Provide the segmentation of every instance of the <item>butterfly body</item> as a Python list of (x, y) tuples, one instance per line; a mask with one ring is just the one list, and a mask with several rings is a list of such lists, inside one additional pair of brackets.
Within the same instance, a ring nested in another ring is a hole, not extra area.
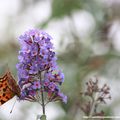
[(0, 78), (0, 105), (4, 104), (6, 102), (12, 98), (16, 95), (19, 97), (20, 97), (20, 89), (15, 80), (12, 76), (10, 72), (8, 71), (4, 76)]

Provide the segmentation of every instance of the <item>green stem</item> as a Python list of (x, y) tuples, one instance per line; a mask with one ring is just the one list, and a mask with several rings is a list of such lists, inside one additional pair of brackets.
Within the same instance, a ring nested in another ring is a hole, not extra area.
[(42, 100), (42, 103), (43, 115), (45, 115), (45, 109), (44, 96), (43, 90), (42, 88), (41, 96)]
[(88, 120), (92, 118), (93, 116), (94, 111), (96, 104), (97, 100), (96, 102), (97, 98), (97, 94), (94, 95), (96, 96), (93, 96), (91, 109), (90, 111)]
[(42, 108), (43, 114), (40, 118), (42, 120), (46, 120), (45, 110), (45, 106), (44, 95), (44, 87), (42, 81), (41, 72), (39, 72), (39, 77), (41, 84), (41, 98), (42, 102), (41, 100), (42, 104)]

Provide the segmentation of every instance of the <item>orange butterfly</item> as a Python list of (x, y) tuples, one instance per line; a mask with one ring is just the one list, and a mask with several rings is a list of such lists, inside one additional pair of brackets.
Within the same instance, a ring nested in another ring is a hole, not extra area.
[(4, 76), (0, 78), (0, 105), (4, 104), (6, 102), (12, 98), (16, 95), (19, 97), (20, 97), (20, 89), (15, 80), (12, 76), (10, 71), (7, 71)]

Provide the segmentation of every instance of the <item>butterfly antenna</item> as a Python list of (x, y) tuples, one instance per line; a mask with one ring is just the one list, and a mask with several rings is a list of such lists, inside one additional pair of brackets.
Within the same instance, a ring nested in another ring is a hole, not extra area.
[(11, 110), (10, 113), (11, 114), (15, 105), (17, 100), (15, 98), (15, 102), (14, 102)]

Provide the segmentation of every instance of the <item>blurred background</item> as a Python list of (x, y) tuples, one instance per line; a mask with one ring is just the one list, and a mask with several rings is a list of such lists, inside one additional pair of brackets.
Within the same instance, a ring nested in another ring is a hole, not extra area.
[[(10, 69), (17, 80), (16, 63), (18, 62), (17, 58), (19, 49), (18, 36), (28, 29), (35, 28), (43, 29), (53, 37), (53, 42), (58, 58), (58, 63), (65, 75), (65, 81), (61, 87), (62, 91), (68, 96), (68, 102), (66, 105), (60, 102), (54, 103), (50, 103), (46, 108), (46, 112), (48, 120), (82, 120), (83, 113), (80, 109), (80, 105), (82, 105), (82, 101), (79, 93), (85, 89), (85, 82), (96, 75), (99, 78), (100, 84), (106, 83), (111, 87), (111, 92), (112, 100), (107, 102), (107, 104), (100, 107), (105, 111), (105, 115), (110, 116), (108, 115), (116, 116), (120, 115), (120, 93), (119, 95), (120, 87), (120, 35), (120, 0), (10, 0), (0, 0), (0, 71), (1, 75), (4, 74), (5, 66), (8, 65)], [(16, 98), (13, 98), (6, 103), (0, 107), (0, 120), (35, 120), (37, 115), (43, 113), (41, 108), (37, 103), (21, 102), (17, 102), (14, 108), (12, 113), (10, 114), (12, 107)]]

